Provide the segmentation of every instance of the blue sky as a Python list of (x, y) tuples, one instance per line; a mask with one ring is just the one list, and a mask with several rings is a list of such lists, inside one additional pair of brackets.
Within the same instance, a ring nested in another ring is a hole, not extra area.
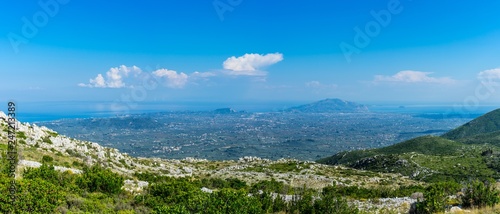
[(167, 102), (304, 102), (334, 97), (366, 103), (460, 104), (483, 105), (500, 103), (500, 88), (496, 86), (500, 79), (500, 23), (498, 19), (499, 1), (426, 1), (422, 0), (332, 1), (224, 0), (196, 1), (192, 0), (146, 1), (6, 0), (0, 2), (0, 64), (1, 70), (0, 100), (15, 100), (19, 102), (48, 102), (85, 101), (118, 103)]

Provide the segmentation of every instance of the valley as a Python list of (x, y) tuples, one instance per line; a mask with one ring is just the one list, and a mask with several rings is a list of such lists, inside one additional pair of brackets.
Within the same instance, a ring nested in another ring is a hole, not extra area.
[(167, 112), (143, 114), (106, 118), (70, 119), (47, 122), (37, 124), (41, 126), (45, 126), (67, 136), (75, 138), (99, 143), (104, 146), (116, 148), (133, 156), (140, 157), (155, 157), (173, 159), (180, 159), (188, 157), (200, 158), (212, 160), (235, 160), (244, 156), (255, 156), (275, 160), (282, 158), (292, 158), (310, 161), (325, 157), (340, 151), (382, 147), (423, 135), (440, 135), (470, 120), (470, 117), (428, 118), (415, 114), (368, 112), (344, 113), (334, 112), (313, 113), (303, 112), (266, 112), (262, 113), (246, 112), (236, 112), (223, 114), (212, 112)]

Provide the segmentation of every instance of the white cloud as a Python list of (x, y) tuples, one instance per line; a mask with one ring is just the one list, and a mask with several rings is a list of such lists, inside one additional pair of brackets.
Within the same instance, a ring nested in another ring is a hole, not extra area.
[(238, 57), (233, 56), (229, 58), (223, 62), (223, 69), (230, 71), (226, 74), (233, 75), (240, 75), (257, 76), (261, 76), (266, 75), (266, 72), (259, 70), (261, 68), (275, 64), (283, 60), (283, 55), (280, 53), (274, 53), (270, 54), (263, 55), (259, 54), (246, 54), (242, 56)]
[(189, 76), (192, 77), (207, 78), (217, 76), (217, 74), (212, 72), (200, 72), (196, 71), (194, 72)]
[(483, 71), (478, 74), (478, 79), (482, 81), (491, 80), (500, 80), (500, 68), (495, 68), (497, 69), (492, 69)]
[(109, 88), (122, 88), (128, 86), (124, 83), (124, 79), (129, 77), (129, 74), (133, 74), (136, 76), (142, 72), (141, 69), (136, 66), (128, 67), (124, 65), (120, 65), (122, 66), (112, 68), (106, 72), (106, 79), (102, 74), (98, 74), (94, 79), (90, 79), (88, 84), (81, 83), (77, 86), (84, 87)]
[(164, 69), (161, 69), (154, 71), (153, 74), (154, 75), (161, 78), (165, 78), (167, 87), (174, 88), (183, 88), (185, 84), (186, 84), (188, 80), (188, 76), (184, 73), (177, 73), (177, 72), (173, 70)]
[(374, 81), (375, 82), (394, 82), (417, 83), (430, 83), (447, 84), (455, 82), (455, 80), (448, 77), (442, 77), (438, 78), (429, 76), (433, 72), (424, 72), (418, 71), (404, 70), (406, 71), (401, 71), (391, 76), (376, 75)]
[(248, 54), (238, 57), (230, 57), (222, 63), (224, 70), (220, 70), (212, 72), (200, 72), (196, 71), (190, 74), (189, 75), (183, 72), (179, 72), (163, 68), (150, 73), (143, 73), (141, 69), (136, 66), (128, 67), (124, 65), (117, 67), (111, 68), (104, 74), (98, 74), (87, 82), (89, 83), (80, 83), (77, 85), (81, 87), (100, 88), (115, 88), (134, 87), (143, 82), (144, 76), (151, 75), (164, 83), (164, 86), (171, 88), (182, 88), (189, 82), (196, 84), (197, 81), (202, 81), (209, 82), (210, 79), (214, 77), (227, 75), (232, 76), (252, 76), (254, 81), (258, 81), (262, 82), (266, 80), (267, 73), (260, 69), (277, 63), (283, 60), (283, 55), (279, 53), (264, 54), (266, 55), (256, 54)]

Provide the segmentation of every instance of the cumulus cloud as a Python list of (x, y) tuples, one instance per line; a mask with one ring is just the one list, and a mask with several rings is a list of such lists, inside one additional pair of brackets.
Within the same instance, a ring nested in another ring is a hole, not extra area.
[(160, 69), (153, 72), (153, 75), (158, 76), (156, 77), (164, 78), (166, 82), (166, 85), (171, 88), (182, 88), (184, 87), (188, 80), (188, 75), (184, 73), (177, 73), (177, 71), (165, 69)]
[(497, 69), (492, 69), (483, 71), (478, 74), (478, 79), (482, 81), (493, 80), (500, 80), (500, 68), (495, 68)]
[(448, 77), (441, 77), (439, 78), (435, 77), (431, 77), (432, 72), (423, 72), (419, 71), (405, 70), (406, 71), (401, 71), (391, 76), (376, 75), (374, 81), (375, 82), (393, 82), (416, 83), (431, 83), (446, 84), (455, 82), (455, 80)]
[(123, 79), (133, 76), (132, 75), (136, 76), (142, 72), (142, 70), (136, 66), (128, 67), (124, 65), (120, 65), (122, 66), (112, 68), (106, 72), (106, 78), (102, 74), (98, 74), (94, 79), (90, 79), (88, 84), (80, 83), (79, 86), (84, 87), (107, 88), (120, 88), (127, 87)]
[(104, 74), (97, 74), (95, 78), (89, 79), (88, 83), (80, 83), (77, 85), (81, 87), (100, 88), (117, 88), (134, 87), (142, 83), (144, 78), (150, 76), (154, 77), (155, 81), (160, 81), (164, 83), (164, 86), (171, 88), (182, 88), (189, 82), (196, 84), (197, 81), (203, 81), (208, 82), (208, 80), (214, 77), (227, 75), (232, 76), (252, 76), (254, 81), (265, 81), (267, 73), (261, 69), (279, 62), (283, 60), (283, 55), (279, 53), (264, 54), (266, 55), (256, 54), (248, 54), (238, 57), (232, 56), (223, 62), (223, 66), (224, 70), (217, 70), (213, 72), (200, 72), (196, 71), (190, 74), (162, 68), (152, 72), (144, 72), (137, 66), (128, 67), (124, 65), (117, 67), (111, 68)]
[(267, 54), (263, 55), (259, 54), (246, 54), (242, 56), (238, 57), (233, 56), (229, 58), (223, 62), (223, 68), (228, 71), (227, 73), (231, 75), (236, 75), (259, 76), (267, 75), (265, 74), (267, 73), (259, 69), (278, 63), (283, 60), (283, 55), (280, 53), (273, 53), (271, 54)]

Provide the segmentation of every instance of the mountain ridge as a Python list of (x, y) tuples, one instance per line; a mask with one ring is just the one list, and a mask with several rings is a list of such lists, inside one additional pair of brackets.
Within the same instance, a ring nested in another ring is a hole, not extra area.
[(490, 133), (500, 131), (500, 109), (496, 109), (468, 122), (463, 125), (456, 128), (442, 135), (442, 137), (453, 140), (457, 140), (463, 138), (467, 138), (479, 135), (489, 134)]
[(349, 113), (368, 112), (368, 107), (364, 105), (355, 102), (347, 101), (336, 98), (325, 99), (321, 100), (311, 103), (292, 107), (284, 110), (286, 112), (292, 112), (313, 113)]

